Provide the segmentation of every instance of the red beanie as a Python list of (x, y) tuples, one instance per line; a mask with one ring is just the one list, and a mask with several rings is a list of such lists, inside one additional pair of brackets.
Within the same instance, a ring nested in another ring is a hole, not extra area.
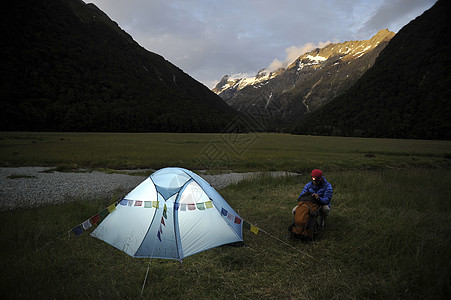
[(322, 175), (323, 175), (321, 170), (317, 169), (315, 169), (311, 172), (311, 176), (316, 178), (317, 177), (322, 177)]

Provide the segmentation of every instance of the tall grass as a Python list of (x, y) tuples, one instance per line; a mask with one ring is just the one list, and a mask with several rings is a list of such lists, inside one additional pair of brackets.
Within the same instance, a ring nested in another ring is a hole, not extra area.
[(449, 206), (451, 171), (444, 169), (406, 169), (402, 170), (329, 172), (325, 175), (334, 188), (331, 214), (327, 220), (326, 229), (315, 242), (306, 243), (288, 239), (287, 227), (292, 221), (291, 210), (303, 185), (309, 180), (308, 176), (273, 178), (262, 176), (232, 185), (219, 191), (244, 219), (262, 229), (257, 235), (244, 230), (245, 247), (219, 247), (185, 258), (182, 265), (176, 261), (153, 259), (135, 259), (85, 233), (78, 237), (66, 232), (117, 199), (84, 201), (49, 207), (0, 213), (1, 290), (3, 298), (72, 298), (130, 299), (139, 297), (147, 268), (149, 273), (143, 295), (143, 299), (228, 299), (232, 298), (247, 299), (363, 299), (367, 298), (446, 299), (450, 295), (451, 243)]

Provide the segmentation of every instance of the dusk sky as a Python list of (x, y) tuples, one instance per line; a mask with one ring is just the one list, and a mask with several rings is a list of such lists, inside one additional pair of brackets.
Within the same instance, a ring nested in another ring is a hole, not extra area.
[(302, 54), (327, 44), (355, 40), (365, 40), (370, 38), (380, 30), (387, 28), (396, 33), (405, 25), (431, 7), (437, 0), (251, 0), (102, 0), (83, 0), (87, 3), (94, 3), (142, 46), (148, 50), (160, 55), (211, 89), (225, 75), (232, 75), (242, 73), (246, 76), (253, 76), (262, 68), (274, 68), (285, 66)]

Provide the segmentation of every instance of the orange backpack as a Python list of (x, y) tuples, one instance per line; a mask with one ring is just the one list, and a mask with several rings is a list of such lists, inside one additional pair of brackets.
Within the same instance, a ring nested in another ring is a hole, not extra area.
[(318, 227), (317, 220), (319, 213), (320, 204), (318, 202), (312, 195), (311, 193), (307, 193), (298, 198), (298, 205), (295, 211), (294, 222), (289, 228), (291, 231), (291, 235), (292, 237), (312, 239), (317, 232)]

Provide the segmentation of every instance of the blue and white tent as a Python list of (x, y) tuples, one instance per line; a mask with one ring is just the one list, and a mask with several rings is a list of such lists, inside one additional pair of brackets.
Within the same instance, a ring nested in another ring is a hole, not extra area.
[(91, 235), (108, 243), (134, 257), (149, 257), (181, 260), (186, 257), (221, 245), (243, 241), (242, 230), (242, 219), (211, 185), (199, 176), (188, 170), (181, 168), (165, 168), (155, 172), (134, 189), (117, 205), (116, 210), (107, 216)]

